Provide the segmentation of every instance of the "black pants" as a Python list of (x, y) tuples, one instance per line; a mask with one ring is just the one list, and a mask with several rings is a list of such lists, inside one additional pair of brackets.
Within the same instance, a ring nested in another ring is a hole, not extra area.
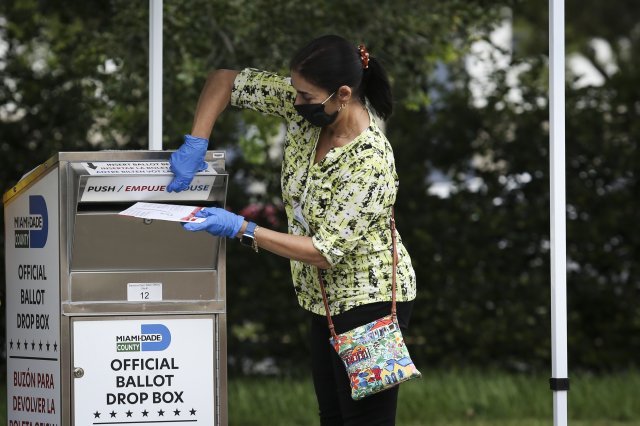
[[(343, 363), (329, 342), (330, 335), (327, 319), (324, 315), (311, 314), (310, 340), (313, 382), (319, 406), (321, 426), (394, 426), (399, 386), (367, 397), (358, 401), (352, 400), (349, 380)], [(344, 313), (332, 317), (337, 335), (387, 315), (391, 312), (391, 302), (379, 302), (356, 307)], [(397, 315), (402, 332), (406, 333), (409, 323), (413, 302), (397, 302)]]

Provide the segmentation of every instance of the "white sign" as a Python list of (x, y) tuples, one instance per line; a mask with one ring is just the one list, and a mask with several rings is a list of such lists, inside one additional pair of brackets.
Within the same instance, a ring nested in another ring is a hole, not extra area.
[(205, 425), (215, 425), (216, 405), (214, 390), (214, 332), (213, 317), (195, 319), (179, 319), (149, 318), (145, 320), (125, 320), (73, 321), (73, 369), (82, 368), (82, 377), (73, 379), (74, 411), (74, 425), (169, 423), (173, 425), (190, 425), (194, 423)]
[(130, 201), (180, 201), (207, 200), (212, 190), (216, 176), (210, 175), (195, 176), (187, 190), (180, 192), (167, 192), (166, 187), (173, 180), (173, 175), (159, 175), (155, 176), (91, 176), (86, 178), (80, 202)]
[(127, 288), (127, 301), (136, 301), (140, 302), (149, 301), (162, 301), (162, 283), (128, 283)]
[(156, 203), (152, 203), (139, 202), (121, 212), (118, 215), (147, 219), (163, 220), (167, 221), (184, 222), (199, 223), (204, 222), (207, 218), (195, 217), (196, 213), (203, 209), (198, 207)]
[[(87, 162), (81, 163), (87, 172), (91, 175), (107, 176), (108, 175), (139, 174), (143, 175), (156, 174), (173, 174), (170, 169), (168, 161), (136, 161), (134, 162)], [(205, 174), (214, 174), (218, 173), (213, 168), (211, 164), (207, 162), (207, 169), (198, 173)]]
[(30, 188), (12, 199), (5, 206), (6, 303), (7, 393), (7, 418), (9, 426), (36, 425), (61, 425), (60, 351), (59, 236), (58, 169), (56, 168), (43, 177)]

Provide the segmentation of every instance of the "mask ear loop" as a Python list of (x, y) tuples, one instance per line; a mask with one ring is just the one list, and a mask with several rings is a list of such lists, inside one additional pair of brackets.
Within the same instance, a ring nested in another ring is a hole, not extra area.
[[(323, 105), (338, 91), (334, 91), (330, 96), (321, 103)], [(337, 111), (339, 112), (343, 109), (346, 108), (346, 104), (344, 103), (342, 103), (338, 109)]]
[(323, 106), (336, 92), (334, 91), (331, 95), (322, 102), (321, 103)]

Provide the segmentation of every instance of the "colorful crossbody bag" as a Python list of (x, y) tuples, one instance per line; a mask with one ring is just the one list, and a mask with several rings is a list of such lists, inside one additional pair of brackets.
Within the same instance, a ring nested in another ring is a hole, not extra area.
[(393, 250), (392, 300), (391, 314), (341, 334), (336, 334), (330, 313), (322, 276), (318, 268), (318, 276), (329, 327), (331, 334), (330, 343), (341, 358), (346, 368), (352, 390), (351, 395), (354, 400), (358, 400), (370, 395), (386, 390), (408, 380), (421, 377), (421, 373), (417, 369), (411, 359), (403, 339), (397, 318), (396, 309), (396, 274), (398, 257), (396, 243), (396, 235), (394, 215), (392, 210), (391, 227)]

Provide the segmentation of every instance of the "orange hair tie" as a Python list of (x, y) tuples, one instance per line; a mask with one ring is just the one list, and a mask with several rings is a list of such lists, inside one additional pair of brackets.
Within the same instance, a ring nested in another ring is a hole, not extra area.
[(365, 45), (363, 44), (362, 44), (358, 46), (359, 54), (360, 52), (360, 57), (362, 64), (363, 69), (367, 69), (368, 68), (369, 60), (369, 53)]

